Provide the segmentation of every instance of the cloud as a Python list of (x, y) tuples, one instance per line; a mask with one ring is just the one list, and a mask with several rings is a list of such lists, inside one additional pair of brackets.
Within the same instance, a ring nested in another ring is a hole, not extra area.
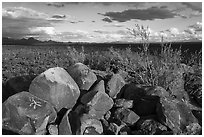
[(150, 7), (152, 8), (144, 9), (130, 9), (120, 12), (106, 12), (105, 14), (99, 13), (98, 14), (110, 17), (110, 19), (115, 20), (119, 22), (124, 22), (128, 21), (132, 19), (147, 20), (164, 19), (169, 18), (173, 18), (178, 15), (177, 14), (172, 12), (167, 9), (155, 7)]
[(52, 16), (52, 18), (61, 19), (65, 19), (66, 17), (66, 15), (65, 15), (56, 14)]
[(85, 21), (79, 21), (81, 20), (77, 21), (73, 21), (75, 20), (71, 21), (70, 20), (67, 22), (74, 24), (80, 23)]
[(190, 34), (195, 34), (195, 30), (191, 28), (187, 28), (189, 29), (184, 30), (185, 33)]
[(18, 39), (28, 37), (33, 37), (38, 38), (41, 40), (47, 40), (59, 36), (60, 34), (55, 31), (53, 23), (60, 23), (66, 21), (72, 23), (77, 23), (82, 22), (84, 21), (77, 20), (70, 16), (58, 14), (54, 14), (54, 15), (50, 17), (49, 15), (28, 8), (20, 7), (8, 7), (10, 8), (6, 8), (2, 9), (2, 33), (3, 37), (9, 37)]
[(112, 20), (106, 17), (107, 18), (101, 19), (104, 21), (110, 23), (112, 22)]
[(182, 4), (195, 11), (203, 12), (202, 11), (202, 3), (200, 2), (182, 2)]
[(53, 6), (57, 8), (61, 8), (65, 6), (63, 2), (62, 3), (58, 2), (51, 2), (46, 4), (48, 5), (46, 6)]
[(166, 30), (166, 33), (167, 31), (170, 35), (175, 36), (179, 34), (180, 33), (178, 29), (179, 28), (175, 28), (173, 27), (171, 28)]
[(90, 41), (90, 40), (92, 36), (92, 35), (85, 31), (81, 30), (77, 30), (74, 32), (70, 32), (72, 31), (67, 32), (63, 32), (56, 34), (53, 38), (53, 40), (60, 41), (69, 42), (67, 41), (77, 42), (81, 41), (82, 42), (86, 42)]
[(119, 24), (115, 23), (117, 24), (105, 25), (103, 26), (108, 27), (118, 27), (116, 28), (124, 27), (124, 25), (120, 24)]
[(48, 18), (48, 15), (40, 12), (38, 12), (34, 10), (22, 7), (8, 7), (10, 8), (2, 9), (2, 15), (3, 17), (7, 16), (5, 17), (16, 18), (26, 18), (39, 19)]
[(202, 23), (200, 22), (196, 22), (195, 24), (188, 26), (188, 27), (193, 29), (198, 32), (201, 31), (202, 31)]
[(132, 41), (136, 40), (129, 34), (131, 33), (128, 33), (128, 30), (119, 30), (115, 31), (99, 30), (95, 30), (94, 29), (93, 34), (94, 39), (100, 42), (104, 42), (105, 41), (109, 42), (118, 41)]
[(202, 32), (202, 23), (200, 22), (196, 22), (195, 24), (189, 25), (187, 29), (184, 30), (185, 33), (192, 35), (201, 34)]
[[(44, 31), (43, 32), (43, 27), (49, 29), (47, 28), (53, 27), (52, 22), (48, 20), (49, 16), (46, 14), (40, 12), (34, 11), (34, 10), (22, 7), (15, 7), (11, 8), (12, 7), (8, 8), (2, 9), (2, 33), (3, 37), (8, 37), (17, 38), (17, 39), (29, 36), (33, 36), (37, 37), (48, 38), (49, 36), (49, 31), (44, 29)], [(36, 31), (34, 31), (35, 29), (33, 28), (36, 28)]]
[(56, 34), (55, 29), (54, 27), (32, 27), (34, 28), (29, 28), (29, 29), (32, 35), (33, 32), (34, 34), (37, 33), (41, 32), (45, 33), (49, 35), (53, 35)]

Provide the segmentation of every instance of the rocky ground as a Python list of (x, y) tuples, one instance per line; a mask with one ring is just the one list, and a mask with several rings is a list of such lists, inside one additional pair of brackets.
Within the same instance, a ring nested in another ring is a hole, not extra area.
[(202, 134), (202, 86), (201, 79), (198, 79), (188, 66), (184, 65), (177, 71), (172, 73), (168, 78), (171, 82), (167, 90), (159, 86), (153, 86), (140, 85), (125, 81), (126, 73), (120, 71), (115, 74), (96, 70), (92, 70), (82, 63), (77, 63), (66, 70), (59, 67), (51, 68), (37, 76), (21, 76), (12, 78), (3, 83), (2, 104), (2, 122), (3, 134), (26, 134), (45, 135), (49, 134), (54, 135), (126, 135), (167, 135), (180, 134), (189, 135)]

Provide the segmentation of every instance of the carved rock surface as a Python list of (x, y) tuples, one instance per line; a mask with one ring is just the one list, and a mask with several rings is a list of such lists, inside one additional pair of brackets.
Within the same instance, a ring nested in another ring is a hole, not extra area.
[(33, 80), (30, 86), (29, 91), (29, 92), (38, 97), (49, 102), (55, 107), (57, 111), (62, 110), (60, 109), (65, 108), (69, 109), (72, 108), (75, 104), (80, 94), (80, 92), (78, 87), (76, 83), (72, 78), (64, 69), (59, 67), (54, 67), (56, 68), (51, 68), (42, 73)]
[(12, 131), (21, 134), (39, 134), (40, 131), (42, 135), (46, 133), (45, 129), (47, 124), (54, 121), (57, 115), (54, 109), (51, 104), (27, 92), (20, 92), (10, 97), (3, 103), (2, 110), (2, 121), (3, 129), (11, 130)]

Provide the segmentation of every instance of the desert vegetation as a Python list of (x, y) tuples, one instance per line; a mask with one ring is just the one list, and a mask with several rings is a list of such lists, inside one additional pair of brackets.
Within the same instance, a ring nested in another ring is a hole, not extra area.
[[(155, 95), (148, 93), (152, 87), (153, 88), (158, 90), (158, 86), (162, 88), (161, 93), (162, 95), (158, 94), (160, 104), (170, 106), (170, 108), (175, 105), (179, 114), (181, 114), (182, 119), (186, 120), (186, 117), (193, 117), (193, 125), (189, 119), (184, 128), (182, 124), (173, 121), (173, 125), (160, 119), (154, 118), (158, 121), (168, 127), (164, 132), (141, 131), (138, 127), (134, 129), (134, 123), (126, 123), (124, 131), (120, 131), (120, 124), (118, 125), (117, 122), (112, 122), (106, 119), (109, 124), (104, 126), (104, 119), (101, 120), (103, 127), (103, 131), (102, 133), (99, 127), (100, 134), (106, 134), (111, 132), (113, 134), (189, 134), (201, 134), (200, 114), (202, 111), (202, 60), (202, 52), (198, 51), (187, 56), (182, 53), (181, 49), (172, 49), (171, 44), (167, 44), (162, 41), (160, 49), (153, 52), (149, 52), (149, 38), (148, 27), (136, 25), (135, 29), (128, 29), (133, 36), (141, 38), (143, 44), (142, 49), (138, 51), (134, 51), (129, 47), (123, 50), (111, 47), (103, 51), (94, 51), (86, 52), (83, 46), (79, 49), (71, 46), (61, 47), (39, 47), (3, 46), (2, 59), (2, 64), (3, 86), (8, 89), (8, 81), (13, 78), (20, 76), (31, 75), (35, 77), (51, 68), (60, 67), (65, 69), (74, 79), (77, 83), (77, 81), (72, 74), (76, 74), (70, 70), (70, 67), (77, 70), (76, 64), (82, 64), (94, 72), (97, 77), (98, 83), (100, 85), (105, 85), (105, 91), (110, 90), (111, 86), (107, 89), (110, 79), (115, 75), (120, 75), (124, 81), (123, 88), (119, 89), (118, 93), (119, 97), (115, 98), (110, 95), (105, 98), (109, 104), (105, 104), (107, 111), (102, 114), (107, 116), (109, 112), (116, 114), (123, 113), (123, 110), (112, 110), (111, 107), (121, 101), (126, 102), (131, 103), (131, 100), (136, 101), (132, 97), (128, 96), (128, 91), (135, 96), (139, 95), (139, 102), (146, 101), (152, 103), (156, 100)], [(122, 105), (122, 108), (129, 112), (134, 113), (134, 112), (141, 118), (155, 114), (152, 112), (147, 114), (143, 114), (143, 108), (139, 107), (141, 110), (139, 112), (137, 107), (132, 109), (131, 105), (129, 107)], [(82, 90), (79, 83), (80, 95), (77, 93), (76, 103), (78, 96), (82, 103), (82, 104), (86, 106), (86, 96), (90, 97), (90, 95), (82, 94)], [(80, 100), (76, 104), (71, 106), (72, 110), (78, 112), (80, 107), (78, 108)], [(138, 88), (143, 89), (146, 95), (142, 96), (137, 93), (136, 94)], [(149, 126), (157, 127), (151, 117)], [(163, 114), (170, 119), (176, 115), (167, 116), (167, 114)], [(91, 84), (87, 90), (92, 92), (93, 86), (90, 88)], [(164, 112), (156, 112), (157, 117)], [(117, 129), (117, 132), (110, 128), (112, 126)], [(99, 75), (105, 83), (99, 81)], [(144, 108), (149, 103), (144, 102)], [(175, 126), (181, 126), (176, 129), (172, 128)], [(91, 122), (99, 118), (92, 118)], [(173, 102), (175, 98), (178, 102), (177, 103)], [(156, 106), (158, 110), (162, 106)], [(163, 94), (168, 94), (168, 96), (164, 97)], [(33, 89), (31, 93), (36, 94)], [(133, 85), (138, 85), (135, 87), (130, 87)], [(167, 112), (170, 112), (167, 106)], [(184, 106), (183, 109), (179, 106)], [(60, 105), (60, 108), (57, 112), (62, 108)], [(109, 128), (105, 130), (106, 126)], [(102, 72), (105, 75), (101, 75)], [(190, 112), (187, 115), (186, 112)]]

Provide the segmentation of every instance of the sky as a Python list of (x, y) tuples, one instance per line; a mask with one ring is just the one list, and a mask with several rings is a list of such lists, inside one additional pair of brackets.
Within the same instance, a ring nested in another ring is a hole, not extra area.
[(141, 37), (138, 36), (134, 37), (129, 29), (133, 29), (137, 30), (136, 25), (142, 26), (142, 24), (149, 34), (149, 40), (153, 42), (160, 42), (162, 36), (164, 41), (191, 41), (202, 40), (202, 2), (85, 2), (87, 3), (79, 2), (2, 2), (2, 36), (17, 39), (33, 37), (39, 40), (45, 41), (46, 40), (51, 40), (65, 42), (136, 42), (141, 41)]

